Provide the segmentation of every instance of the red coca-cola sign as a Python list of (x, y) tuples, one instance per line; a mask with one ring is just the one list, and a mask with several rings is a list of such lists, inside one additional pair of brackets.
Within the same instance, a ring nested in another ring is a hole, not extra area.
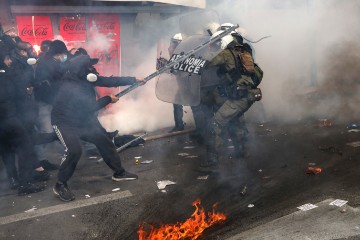
[(29, 42), (33, 45), (38, 44), (36, 45), (40, 45), (43, 40), (52, 40), (53, 38), (53, 34), (51, 21), (49, 16), (17, 16), (16, 18), (18, 29), (18, 34), (20, 38), (24, 41)]
[(86, 41), (86, 25), (85, 18), (80, 18), (74, 17), (76, 18), (61, 17), (60, 20), (60, 33), (62, 37), (63, 37), (65, 41)]
[(20, 29), (20, 37), (24, 36), (28, 36), (32, 37), (34, 36), (34, 32), (35, 32), (35, 36), (46, 36), (48, 33), (48, 28), (46, 27), (38, 27), (33, 29), (31, 28), (29, 29), (28, 27), (24, 27), (21, 31)]

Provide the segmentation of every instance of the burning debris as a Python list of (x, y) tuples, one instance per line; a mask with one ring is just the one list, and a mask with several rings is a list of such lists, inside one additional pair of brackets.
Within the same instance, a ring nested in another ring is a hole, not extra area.
[(306, 173), (307, 174), (315, 175), (321, 173), (322, 171), (322, 169), (320, 168), (308, 167)]
[(209, 228), (215, 224), (226, 221), (226, 216), (221, 213), (215, 212), (216, 204), (214, 204), (212, 212), (208, 212), (206, 215), (204, 208), (200, 206), (201, 202), (199, 199), (193, 202), (195, 209), (193, 214), (185, 222), (181, 223), (171, 224), (167, 224), (163, 225), (157, 229), (153, 226), (150, 225), (151, 229), (148, 234), (144, 228), (146, 224), (141, 224), (138, 231), (139, 240), (152, 240), (161, 239), (174, 240), (189, 239), (194, 240), (200, 237), (205, 229)]

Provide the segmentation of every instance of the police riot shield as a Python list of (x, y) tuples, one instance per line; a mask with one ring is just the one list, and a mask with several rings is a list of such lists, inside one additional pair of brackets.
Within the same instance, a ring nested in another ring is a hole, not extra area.
[[(207, 47), (205, 47), (180, 62), (175, 64), (172, 68), (159, 75), (156, 87), (156, 95), (158, 99), (166, 102), (188, 106), (197, 106), (200, 102), (200, 90), (202, 86), (216, 85), (219, 79), (215, 76), (214, 72), (215, 67), (208, 67), (209, 63), (221, 50), (216, 44), (212, 44)], [(170, 58), (169, 62), (173, 62), (180, 58), (185, 54), (210, 40), (211, 36), (216, 30), (219, 25), (219, 22), (217, 13), (213, 11), (202, 11), (186, 15), (180, 18), (180, 27), (183, 38), (182, 42), (176, 47), (173, 54)]]

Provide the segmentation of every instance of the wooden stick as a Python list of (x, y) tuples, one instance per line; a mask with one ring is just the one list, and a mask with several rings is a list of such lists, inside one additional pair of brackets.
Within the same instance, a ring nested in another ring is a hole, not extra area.
[(154, 140), (162, 138), (169, 137), (177, 135), (180, 135), (188, 133), (195, 131), (195, 129), (191, 128), (193, 129), (187, 129), (185, 130), (172, 132), (158, 135), (146, 137), (143, 139), (146, 141)]

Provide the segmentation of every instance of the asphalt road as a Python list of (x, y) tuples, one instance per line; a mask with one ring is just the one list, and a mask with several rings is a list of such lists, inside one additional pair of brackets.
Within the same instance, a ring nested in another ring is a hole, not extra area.
[[(196, 170), (201, 158), (205, 158), (205, 149), (189, 138), (188, 134), (149, 141), (143, 146), (131, 148), (120, 153), (126, 170), (139, 174), (139, 180), (128, 182), (112, 182), (111, 177), (112, 172), (104, 163), (98, 164), (94, 156), (83, 156), (69, 184), (76, 196), (76, 201), (69, 203), (62, 202), (53, 195), (52, 190), (55, 181), (56, 171), (48, 183), (48, 189), (40, 193), (20, 197), (14, 192), (7, 189), (5, 171), (1, 171), (0, 200), (0, 239), (122, 239), (137, 239), (137, 232), (139, 225), (145, 222), (157, 226), (166, 223), (182, 222), (194, 212), (193, 201), (200, 198), (205, 209), (210, 212), (213, 204), (218, 203), (217, 211), (225, 213), (228, 220), (205, 231), (201, 239), (227, 239), (296, 212), (298, 206), (308, 203), (317, 203), (330, 199), (343, 199), (348, 201), (347, 205), (355, 209), (359, 209), (360, 199), (360, 147), (353, 147), (346, 144), (360, 140), (360, 132), (347, 132), (344, 125), (334, 125), (330, 127), (319, 127), (317, 121), (300, 121), (290, 124), (267, 123), (263, 125), (249, 124), (250, 135), (249, 144), (250, 156), (246, 159), (222, 158), (219, 173), (211, 174), (205, 181), (196, 178), (207, 175)], [(165, 188), (166, 192), (159, 191), (156, 181), (169, 180), (177, 183)], [(309, 175), (305, 173), (309, 164), (322, 168), (322, 173), (315, 175)], [(58, 152), (52, 151), (51, 156), (60, 160)], [(352, 239), (360, 239), (360, 234), (351, 235)], [(148, 164), (140, 164), (146, 160), (154, 160)], [(141, 157), (137, 165), (135, 157)], [(179, 156), (186, 152), (188, 156)], [(228, 152), (231, 156), (231, 146)], [(255, 207), (249, 208), (250, 203)], [(355, 211), (356, 217), (360, 213)], [(36, 209), (25, 213), (32, 208)], [(243, 192), (245, 185), (247, 190)]]

